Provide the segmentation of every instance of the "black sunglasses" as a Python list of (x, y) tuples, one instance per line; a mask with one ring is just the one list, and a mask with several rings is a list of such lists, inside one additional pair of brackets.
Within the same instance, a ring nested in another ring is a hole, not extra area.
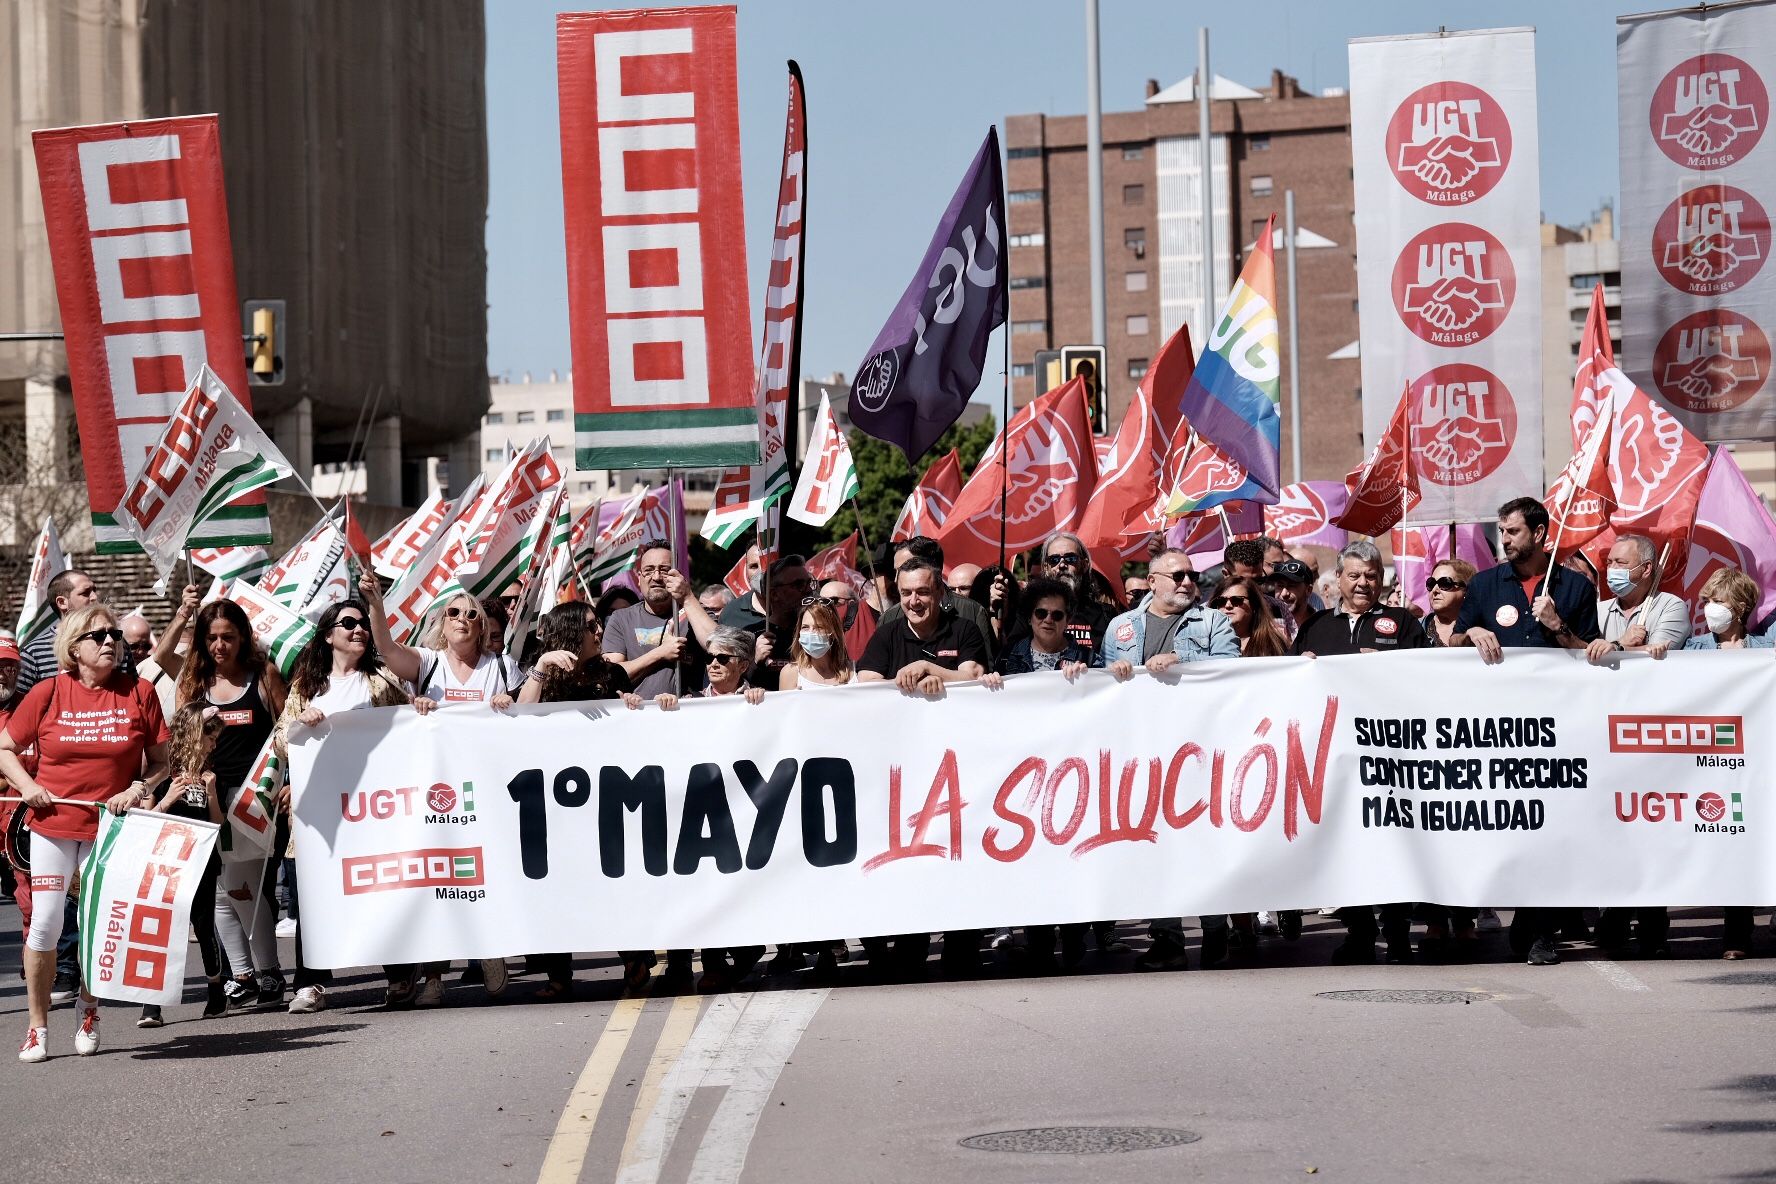
[(1030, 615), (1033, 620), (1046, 621), (1066, 621), (1070, 614), (1065, 610), (1050, 610), (1038, 608), (1031, 609)]
[(333, 628), (343, 629), (350, 632), (367, 627), (363, 618), (343, 616), (336, 619)]
[(1176, 572), (1154, 571), (1149, 573), (1149, 578), (1167, 578), (1175, 583), (1184, 582), (1195, 584), (1200, 582), (1199, 574), (1194, 569)]
[(80, 642), (89, 640), (101, 645), (108, 639), (114, 642), (122, 641), (123, 635), (122, 629), (115, 627), (92, 630), (79, 635), (75, 640)]
[(1467, 586), (1465, 582), (1459, 581), (1449, 577), (1426, 578), (1425, 585), (1426, 592), (1437, 590), (1448, 592), (1463, 589)]
[(1081, 555), (1074, 553), (1061, 553), (1061, 554), (1046, 556), (1044, 562), (1050, 566), (1063, 567), (1072, 567), (1080, 565), (1084, 559)]
[(721, 653), (711, 653), (708, 660), (711, 664), (720, 665), (726, 665), (730, 663), (742, 663), (746, 660), (740, 655)]
[(1214, 597), (1210, 602), (1211, 609), (1221, 609), (1231, 605), (1237, 607), (1246, 608), (1250, 606), (1250, 600), (1245, 595), (1229, 595)]

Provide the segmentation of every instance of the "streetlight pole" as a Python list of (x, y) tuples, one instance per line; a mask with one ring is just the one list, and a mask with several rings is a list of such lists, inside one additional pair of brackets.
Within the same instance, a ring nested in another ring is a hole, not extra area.
[(1292, 480), (1299, 483), (1302, 479), (1301, 408), (1297, 263), (1297, 232), (1295, 196), (1292, 188), (1285, 191), (1285, 222), (1287, 277), (1291, 461)]
[(1195, 95), (1198, 103), (1201, 183), (1201, 243), (1203, 263), (1203, 337), (1197, 348), (1203, 349), (1213, 331), (1218, 299), (1213, 264), (1213, 191), (1211, 137), (1212, 133), (1210, 102), (1213, 77), (1210, 67), (1209, 28), (1200, 26), (1198, 33), (1199, 68)]
[(1099, 36), (1099, 0), (1085, 0), (1086, 30), (1088, 213), (1090, 244), (1090, 271), (1093, 344), (1107, 345), (1106, 281), (1104, 238), (1102, 115)]

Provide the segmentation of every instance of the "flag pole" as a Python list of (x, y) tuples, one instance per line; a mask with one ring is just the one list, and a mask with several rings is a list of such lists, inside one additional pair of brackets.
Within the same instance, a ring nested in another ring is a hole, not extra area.
[(865, 562), (869, 569), (869, 577), (873, 585), (876, 576), (873, 561), (863, 523), (861, 512), (855, 495), (850, 499), (860, 545), (863, 552)]

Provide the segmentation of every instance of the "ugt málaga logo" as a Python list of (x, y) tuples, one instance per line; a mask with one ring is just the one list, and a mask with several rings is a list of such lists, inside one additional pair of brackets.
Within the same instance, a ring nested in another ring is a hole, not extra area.
[(1324, 498), (1309, 483), (1299, 482), (1283, 487), (1278, 503), (1265, 506), (1263, 513), (1265, 533), (1286, 543), (1296, 539), (1309, 537), (1327, 528), (1331, 514)]
[(1654, 227), (1652, 242), (1653, 260), (1664, 280), (1677, 290), (1691, 296), (1716, 296), (1728, 294), (1746, 285), (1758, 274), (1770, 250), (1771, 228), (1766, 210), (1753, 195), (1734, 186), (1707, 184), (1682, 193), (1666, 209)]
[(1517, 423), (1514, 399), (1505, 384), (1487, 369), (1467, 363), (1451, 363), (1431, 370), (1414, 383), (1416, 409), (1411, 430), (1413, 450), (1422, 476), (1442, 486), (1463, 486), (1479, 482), (1496, 470), (1509, 454), (1516, 436)]
[(1686, 316), (1665, 330), (1654, 352), (1653, 377), (1660, 392), (1673, 406), (1693, 413), (1718, 413), (1738, 407), (1761, 390), (1770, 372), (1771, 352), (1768, 337), (1756, 323), (1740, 313), (1725, 309), (1705, 309)]
[(1668, 72), (1654, 92), (1649, 109), (1649, 128), (1655, 143), (1675, 164), (1688, 169), (1720, 169), (1741, 160), (1757, 145), (1769, 120), (1768, 90), (1757, 72), (1742, 59), (1726, 54), (1700, 54), (1681, 63)]
[(1385, 148), (1389, 169), (1408, 193), (1433, 205), (1459, 205), (1472, 202), (1490, 192), (1507, 170), (1512, 152), (1512, 132), (1502, 107), (1487, 92), (1468, 83), (1452, 80), (1428, 84), (1409, 95), (1394, 112), (1386, 131)]
[(1405, 245), (1393, 268), (1391, 290), (1397, 313), (1412, 332), (1427, 343), (1459, 348), (1479, 342), (1495, 331), (1508, 315), (1516, 294), (1516, 274), (1508, 252), (1495, 237), (1482, 228), (1464, 223), (1446, 223), (1427, 228)]

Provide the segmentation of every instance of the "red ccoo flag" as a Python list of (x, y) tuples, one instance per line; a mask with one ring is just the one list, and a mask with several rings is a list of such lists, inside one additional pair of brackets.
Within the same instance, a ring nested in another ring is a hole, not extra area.
[(958, 450), (953, 450), (929, 466), (910, 494), (893, 528), (890, 542), (901, 542), (916, 535), (935, 536), (946, 520), (962, 488)]
[[(1076, 531), (1096, 484), (1096, 461), (1091, 440), (1084, 381), (1076, 378), (1029, 403), (1017, 413), (963, 488), (939, 537), (948, 564), (975, 562), (984, 566), (997, 561), (1003, 536), (1006, 557), (1037, 546), (1056, 530)], [(1009, 469), (1009, 494), (1005, 497), (1002, 528), (1002, 483)]]
[(1333, 521), (1335, 525), (1353, 533), (1377, 537), (1387, 534), (1421, 499), (1416, 467), (1413, 463), (1410, 444), (1412, 390), (1407, 383), (1387, 429), (1364, 464), (1346, 476), (1345, 483), (1349, 492), (1345, 512)]

